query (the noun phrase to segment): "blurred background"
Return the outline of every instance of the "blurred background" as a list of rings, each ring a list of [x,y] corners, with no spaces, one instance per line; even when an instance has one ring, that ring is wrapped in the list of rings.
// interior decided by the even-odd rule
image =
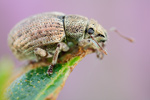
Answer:
[[[11,56],[17,67],[21,66],[23,62],[18,61],[12,54],[7,44],[7,36],[13,26],[20,21],[25,18],[38,13],[55,11],[62,12],[66,14],[77,14],[92,18],[98,21],[102,26],[108,30],[109,39],[107,43],[106,48],[108,55],[102,60],[97,59],[95,54],[91,54],[86,56],[77,66],[71,74],[66,82],[66,83],[57,100],[150,100],[150,38],[150,0],[59,0],[61,1],[55,0],[0,0],[0,57],[6,56]],[[121,38],[113,32],[110,32],[109,29],[114,26],[122,33],[127,36],[132,37],[136,40],[135,43],[131,43]]]

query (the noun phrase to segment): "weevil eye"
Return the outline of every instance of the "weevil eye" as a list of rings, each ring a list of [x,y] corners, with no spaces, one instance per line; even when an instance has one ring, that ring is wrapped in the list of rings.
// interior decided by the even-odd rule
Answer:
[[[89,28],[88,30],[88,34],[90,34],[90,35],[94,34],[94,32],[93,28]]]

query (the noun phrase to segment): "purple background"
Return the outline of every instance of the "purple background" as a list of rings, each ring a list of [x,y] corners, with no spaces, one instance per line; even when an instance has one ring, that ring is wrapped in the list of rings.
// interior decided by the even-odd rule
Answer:
[[[108,30],[113,26],[116,26],[124,35],[133,37],[137,41],[132,44],[113,33],[108,31],[109,36],[109,40],[107,43],[107,49],[108,55],[101,61],[97,59],[95,54],[91,54],[85,57],[77,66],[71,74],[66,82],[65,86],[59,95],[58,100],[150,100],[150,38],[150,0],[88,0],[59,0],[61,1],[53,0],[0,0],[0,53],[0,57],[7,55],[11,56],[19,67],[21,64],[12,54],[9,49],[7,45],[7,36],[12,27],[18,22],[23,19],[30,16],[38,13],[56,11],[62,12],[68,14],[79,14],[91,18],[95,19],[104,27]]]

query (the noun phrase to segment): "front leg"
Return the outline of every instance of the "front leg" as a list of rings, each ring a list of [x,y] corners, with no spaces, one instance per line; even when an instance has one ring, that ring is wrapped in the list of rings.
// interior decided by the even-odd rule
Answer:
[[[84,39],[80,41],[79,41],[78,45],[85,48],[86,49],[90,47],[94,49],[97,49],[96,45],[94,45],[94,43],[92,39]]]
[[[97,58],[100,58],[102,60],[104,56],[104,53],[97,50],[96,49]],[[105,46],[105,44],[103,43],[101,43],[103,49]]]
[[[53,56],[52,63],[49,67],[48,71],[47,72],[48,76],[49,75],[53,73],[53,68],[54,66],[57,62],[58,56],[61,51],[68,51],[69,49],[69,48],[65,43],[61,42],[57,44],[57,47]]]
[[[84,39],[80,41],[79,41],[78,45],[85,48],[85,49],[90,48],[92,48],[96,50],[97,57],[101,59],[103,59],[104,53],[103,52],[98,49],[100,49],[98,45],[97,47],[97,43],[94,43],[96,42],[91,39]],[[105,46],[105,44],[103,43],[101,43],[103,49]]]

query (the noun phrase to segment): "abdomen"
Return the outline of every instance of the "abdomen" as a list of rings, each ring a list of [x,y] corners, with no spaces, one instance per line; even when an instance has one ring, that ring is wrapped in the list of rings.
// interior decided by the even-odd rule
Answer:
[[[64,39],[65,35],[63,23],[63,19],[64,15],[59,13],[44,13],[42,14],[36,15],[26,19],[17,24],[11,31],[8,37],[8,42],[9,46],[14,54],[18,59],[35,59],[34,50],[35,48],[39,47],[43,48],[47,46],[53,45],[57,43],[62,41]]]

